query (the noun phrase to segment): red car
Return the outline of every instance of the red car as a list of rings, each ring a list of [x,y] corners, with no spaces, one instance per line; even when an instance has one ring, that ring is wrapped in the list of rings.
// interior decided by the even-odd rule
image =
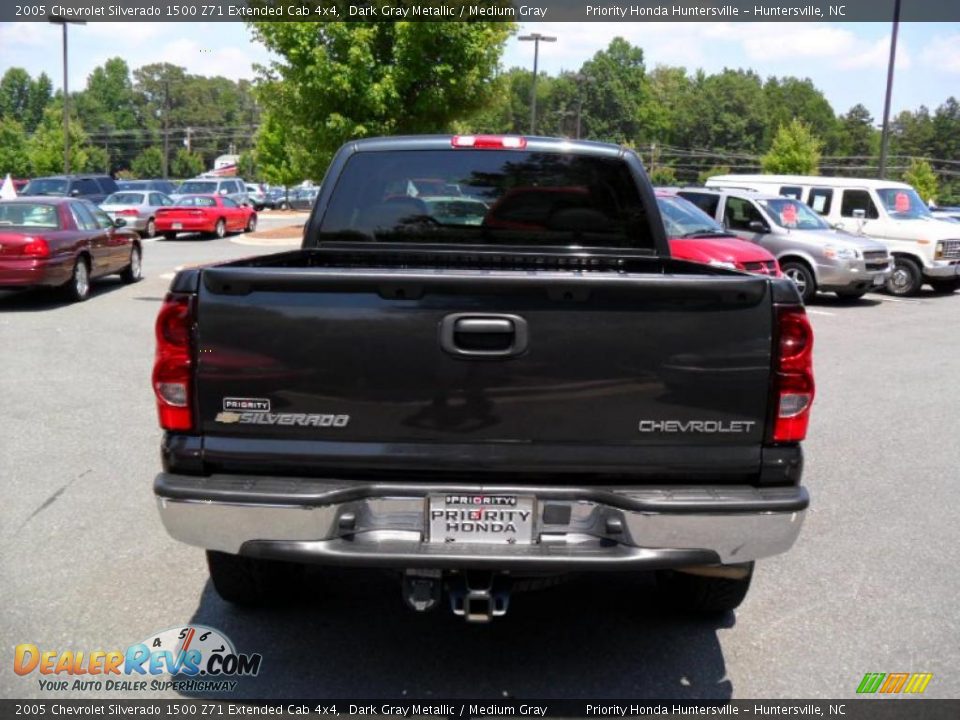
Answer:
[[[223,238],[228,232],[251,232],[256,229],[257,215],[254,209],[248,206],[240,205],[227,197],[211,195],[187,195],[177,198],[175,206],[159,208],[155,214],[156,231],[167,239],[173,239],[181,232],[203,233],[218,238]]]
[[[657,191],[656,195],[673,257],[694,262],[726,267],[752,273],[780,277],[782,273],[775,257],[761,246],[740,239],[726,231],[722,226],[692,203],[672,193]]]
[[[78,199],[43,197],[24,197],[0,202],[0,289],[7,290],[42,286],[62,288],[68,299],[82,302],[89,294],[91,280],[118,272],[125,283],[132,283],[141,279],[142,250],[138,234],[123,228],[124,220],[114,221],[91,202]]]

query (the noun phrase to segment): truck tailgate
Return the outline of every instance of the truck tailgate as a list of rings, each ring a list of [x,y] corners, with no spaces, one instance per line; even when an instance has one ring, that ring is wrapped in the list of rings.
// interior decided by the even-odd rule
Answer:
[[[482,474],[495,471],[500,481],[515,473],[561,476],[565,473],[684,479],[751,476],[759,470],[768,406],[772,327],[770,286],[766,279],[746,276],[544,271],[250,267],[223,266],[202,271],[197,308],[197,409],[205,462],[214,467],[262,465],[272,471],[391,472]]]

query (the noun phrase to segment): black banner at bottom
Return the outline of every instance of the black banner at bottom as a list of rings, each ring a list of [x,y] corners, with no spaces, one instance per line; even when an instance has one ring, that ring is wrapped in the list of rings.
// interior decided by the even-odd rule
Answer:
[[[321,717],[448,718],[673,718],[708,717],[766,718],[773,717],[812,718],[842,718],[846,720],[954,720],[960,716],[960,700],[933,700],[877,697],[870,699],[816,701],[798,700],[677,701],[625,700],[417,700],[301,700],[297,701],[219,700],[0,700],[0,718],[111,718],[134,717],[167,718],[298,718]]]

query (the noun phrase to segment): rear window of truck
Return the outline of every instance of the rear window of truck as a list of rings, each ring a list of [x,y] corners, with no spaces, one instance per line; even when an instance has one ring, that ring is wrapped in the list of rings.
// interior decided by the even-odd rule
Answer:
[[[321,225],[320,241],[346,238],[376,241],[482,244],[514,244],[555,246],[654,247],[636,183],[626,163],[616,158],[509,150],[385,151],[355,153],[347,162],[337,181]]]

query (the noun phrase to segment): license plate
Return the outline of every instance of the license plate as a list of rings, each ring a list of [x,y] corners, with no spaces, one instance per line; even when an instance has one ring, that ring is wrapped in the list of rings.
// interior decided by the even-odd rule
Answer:
[[[451,494],[429,496],[427,504],[430,543],[531,544],[533,537],[535,498],[528,496],[500,495],[462,495]]]
[[[172,229],[177,230],[182,229],[182,223],[179,223],[175,222],[171,224]]]
[[[875,286],[879,286],[883,284],[884,280],[882,276],[878,275],[873,278],[872,283]]]

